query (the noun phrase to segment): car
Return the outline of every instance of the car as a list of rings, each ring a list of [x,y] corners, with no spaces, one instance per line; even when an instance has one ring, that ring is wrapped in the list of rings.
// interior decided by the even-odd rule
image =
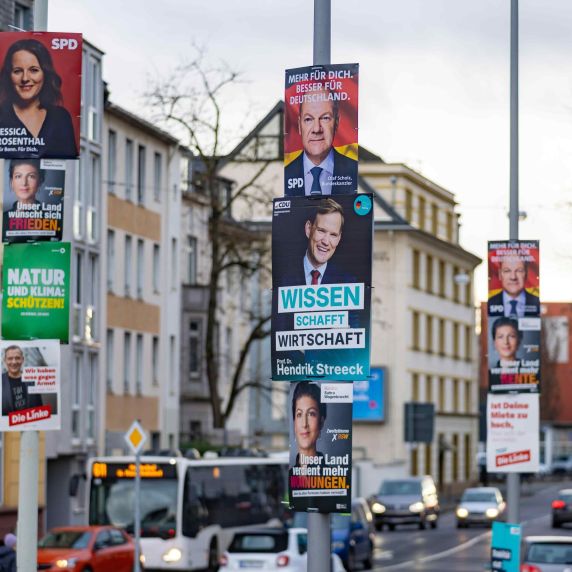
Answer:
[[[565,456],[559,456],[555,459],[554,459],[550,465],[550,474],[557,476],[564,476],[568,475],[572,473],[572,456],[563,455]]]
[[[572,569],[572,537],[568,536],[531,536],[524,538],[522,545],[520,572],[567,572]]]
[[[219,561],[219,572],[247,569],[262,569],[266,571],[287,572],[307,572],[307,528],[292,528],[288,529],[276,528],[265,528],[256,530],[247,530],[235,533],[229,547],[222,555]],[[336,555],[332,554],[331,568],[332,572],[343,572],[343,566],[340,560]]]
[[[38,563],[37,570],[47,572],[61,572],[65,570],[69,572],[85,572],[112,569],[116,572],[132,572],[135,558],[135,544],[126,532],[113,526],[70,526],[51,529],[39,542],[37,555]]]
[[[387,479],[382,481],[378,494],[369,499],[377,530],[382,530],[386,524],[390,530],[394,530],[396,525],[407,524],[417,524],[421,530],[428,524],[433,528],[437,527],[440,509],[436,486],[432,478],[428,475],[421,477],[412,477],[397,479]]]
[[[466,527],[471,524],[484,524],[491,527],[493,521],[498,520],[504,520],[506,513],[506,504],[499,489],[495,487],[474,487],[476,488],[466,488],[455,511],[456,515],[457,528],[461,528]]]
[[[373,555],[375,535],[371,522],[368,518],[368,513],[372,517],[369,509],[363,508],[368,503],[362,498],[358,498],[351,501],[352,510],[351,514],[331,514],[331,541],[332,551],[339,556],[344,566],[345,570],[352,571],[358,568],[371,569],[373,562]],[[295,526],[307,527],[307,513],[301,512],[295,512],[293,522]]]
[[[552,528],[560,528],[565,523],[572,522],[572,489],[563,489],[558,492],[557,498],[551,502],[552,514]]]

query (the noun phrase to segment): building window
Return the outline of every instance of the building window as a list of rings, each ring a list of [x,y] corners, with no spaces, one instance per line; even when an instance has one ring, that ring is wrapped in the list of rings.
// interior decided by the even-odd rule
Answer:
[[[125,238],[124,266],[124,296],[130,296],[131,294],[132,254],[132,238],[130,235],[126,235]]]
[[[418,250],[413,250],[412,265],[412,287],[419,289],[420,287],[420,254]]]
[[[177,269],[177,241],[174,237],[171,240],[171,288],[176,289],[178,284],[177,277],[178,274]]]
[[[176,357],[176,340],[174,335],[169,336],[169,359],[170,357],[169,366],[169,389],[170,395],[174,395],[175,393],[176,368],[178,367]]]
[[[453,378],[452,382],[452,386],[453,406],[453,411],[455,412],[459,412],[459,380]]]
[[[458,434],[453,434],[452,437],[452,481],[457,482],[459,478],[459,439]]]
[[[154,244],[153,247],[153,290],[156,294],[160,292],[161,271],[160,264],[160,247],[158,244]]]
[[[464,437],[464,444],[465,474],[465,480],[469,481],[471,476],[471,467],[472,451],[471,436],[468,432]]]
[[[425,402],[429,403],[433,403],[433,380],[432,376],[428,375],[426,377],[426,391]]]
[[[100,192],[100,160],[98,156],[94,154],[91,154],[90,169],[91,167],[90,180],[88,186],[87,184],[88,194],[86,201],[86,237],[88,241],[92,243],[96,242],[99,236],[98,233],[98,224],[97,209],[98,199]]]
[[[455,303],[459,303],[460,299],[460,290],[459,285],[456,279],[456,278],[460,273],[459,268],[455,266],[453,269],[453,300]]]
[[[133,192],[133,171],[134,151],[134,147],[133,143],[130,139],[126,139],[125,156],[125,199],[132,200]]]
[[[144,242],[142,239],[138,239],[137,242],[137,292],[137,296],[140,300],[143,298],[144,286]]]
[[[187,240],[187,276],[188,284],[197,284],[197,240],[195,237],[189,236]]]
[[[426,352],[431,354],[434,350],[433,343],[433,317],[427,314],[426,319]]]
[[[125,395],[130,394],[131,378],[131,333],[125,331],[124,336],[124,347],[123,380],[123,390]]]
[[[433,256],[427,256],[426,261],[427,265],[426,278],[426,293],[433,293]]]
[[[439,264],[439,296],[445,299],[446,295],[446,263],[440,259]]]
[[[431,475],[432,473],[432,444],[430,443],[426,443],[425,446],[425,474],[427,475]]]
[[[472,281],[470,277],[470,273],[466,271],[466,273],[469,277],[468,281],[465,285],[465,304],[467,307],[471,307],[473,303],[472,300]]]
[[[418,474],[418,450],[417,448],[413,448],[410,453],[411,471],[411,475],[413,476],[417,476]]]
[[[93,443],[96,433],[96,429],[95,425],[96,421],[96,401],[97,379],[97,356],[94,354],[89,354],[89,368],[88,383],[86,399],[86,438],[89,442]]]
[[[457,323],[453,323],[453,358],[456,359],[460,359],[459,350],[459,339],[460,331],[459,324]]]
[[[446,215],[446,224],[447,240],[451,242],[453,242],[453,215],[451,212],[447,212]]]
[[[153,336],[152,343],[152,382],[153,386],[159,386],[159,374],[158,376],[159,368],[159,339],[157,336]]]
[[[82,359],[82,355],[78,353],[74,353],[74,375],[72,391],[71,432],[73,439],[78,440],[81,434],[80,423],[81,397]]]
[[[107,392],[112,394],[113,390],[114,368],[114,329],[108,329],[106,339],[106,384]]]
[[[154,175],[153,194],[155,202],[160,202],[161,200],[162,171],[162,158],[159,152],[154,152]]]
[[[109,129],[108,134],[108,144],[107,167],[107,182],[108,192],[112,194],[116,193],[115,183],[116,185],[117,165],[117,135],[115,131]]]
[[[201,349],[201,322],[198,320],[191,320],[189,324],[189,376],[191,380],[195,380],[200,377],[201,371],[202,352]]]
[[[419,199],[419,212],[418,225],[421,230],[425,230],[426,222],[426,203],[425,198],[420,196]]]
[[[99,290],[98,292],[99,279],[98,264],[99,260],[97,254],[89,254],[89,284],[87,290],[88,298],[85,310],[85,315],[84,336],[87,341],[93,341],[98,336],[97,323],[97,311],[96,313]]]
[[[75,239],[80,240],[83,238],[84,210],[85,190],[83,182],[83,168],[84,158],[82,157],[76,162],[75,177],[76,175],[75,186],[77,190],[75,197],[73,208],[73,234]]]
[[[107,288],[109,292],[113,293],[115,284],[115,232],[112,230],[108,230],[107,235],[107,260],[106,262],[107,266],[106,270],[107,276]]]
[[[439,320],[439,330],[438,334],[439,338],[439,347],[438,351],[440,356],[445,356],[446,351],[445,344],[446,337],[445,336],[445,332],[446,324],[445,319],[441,318]]]
[[[438,234],[439,224],[438,216],[439,218],[439,209],[437,204],[433,203],[431,206],[431,226],[433,235],[437,236]]]
[[[136,385],[135,387],[137,395],[142,395],[143,383],[143,335],[137,333],[136,340],[136,379],[135,381]]]
[[[140,145],[138,147],[138,160],[137,164],[138,168],[137,191],[137,200],[139,204],[144,204],[145,200],[146,171],[146,150],[144,146]]]
[[[412,346],[414,350],[420,350],[420,334],[419,330],[420,322],[420,316],[418,312],[414,311],[412,313]]]
[[[472,358],[472,343],[471,328],[470,326],[466,326],[464,327],[465,333],[465,340],[464,338],[465,344],[465,359],[469,362]]]
[[[84,253],[80,251],[76,251],[75,258],[75,263],[76,267],[75,272],[75,287],[73,295],[73,337],[76,341],[81,339],[83,333],[82,312],[83,297],[84,257]]]
[[[417,373],[413,373],[412,376],[412,380],[411,397],[412,401],[417,402],[419,401],[419,376]]]
[[[439,381],[439,393],[438,406],[440,411],[445,411],[446,396],[445,389],[446,389],[445,384],[445,378],[440,376]]]
[[[91,56],[88,61],[88,80],[87,84],[89,87],[89,101],[86,102],[88,114],[87,119],[88,123],[87,127],[89,141],[98,142],[100,139],[100,124],[99,119],[101,75],[100,72],[100,62]]]
[[[14,27],[18,28],[22,30],[31,30],[33,25],[32,11],[30,7],[22,5],[16,2],[14,6]]]
[[[465,412],[467,413],[471,413],[472,403],[471,389],[472,385],[470,381],[465,381]]]
[[[413,199],[412,192],[409,190],[405,190],[405,218],[408,222],[412,223],[413,207],[412,209]]]

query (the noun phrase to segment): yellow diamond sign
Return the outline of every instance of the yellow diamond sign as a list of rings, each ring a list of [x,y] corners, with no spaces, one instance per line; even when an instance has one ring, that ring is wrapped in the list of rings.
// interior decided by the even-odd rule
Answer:
[[[125,435],[125,440],[128,445],[134,454],[138,454],[145,443],[147,439],[146,434],[142,427],[138,421],[134,421]]]

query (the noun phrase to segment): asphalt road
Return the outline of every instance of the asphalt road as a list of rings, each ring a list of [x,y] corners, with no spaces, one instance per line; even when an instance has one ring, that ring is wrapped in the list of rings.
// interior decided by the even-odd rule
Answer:
[[[418,530],[416,526],[410,525],[399,527],[393,532],[385,530],[377,534],[374,558],[374,570],[387,572],[395,570],[410,571],[442,572],[446,571],[459,572],[477,572],[489,569],[491,534],[490,528],[472,527],[465,529],[457,529],[454,513],[450,511],[441,515],[437,529]],[[572,524],[558,530],[551,529],[550,504],[559,488],[572,487],[572,482],[560,482],[558,483],[536,483],[532,485],[523,484],[520,507],[523,536],[534,535],[572,535]]]

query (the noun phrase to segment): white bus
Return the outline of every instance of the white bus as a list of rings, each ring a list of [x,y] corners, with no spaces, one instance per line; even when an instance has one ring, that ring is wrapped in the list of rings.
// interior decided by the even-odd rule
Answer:
[[[140,496],[141,516],[141,546],[147,572],[154,570],[186,571],[203,569],[216,570],[220,553],[226,549],[234,531],[239,527],[268,524],[278,524],[285,516],[287,492],[287,460],[259,457],[223,457],[206,460],[192,460],[180,457],[142,456],[141,461],[141,492]],[[93,525],[112,524],[120,527],[132,534],[134,530],[134,491],[135,461],[133,457],[100,457],[90,459],[88,469],[89,523]]]

